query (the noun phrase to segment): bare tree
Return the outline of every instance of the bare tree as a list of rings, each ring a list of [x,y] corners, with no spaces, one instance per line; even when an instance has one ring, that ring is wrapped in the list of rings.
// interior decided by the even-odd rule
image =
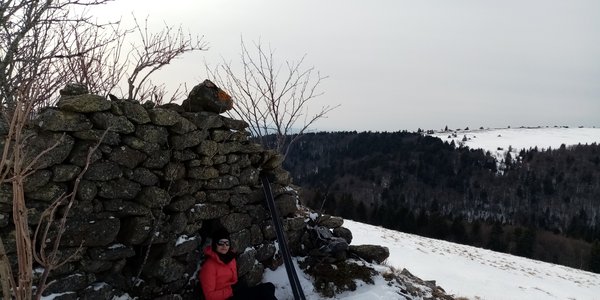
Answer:
[[[80,56],[96,48],[97,44],[86,45],[80,49],[68,49],[64,48],[65,38],[74,36],[73,28],[80,24],[93,24],[88,17],[72,13],[76,8],[103,4],[111,0],[48,0],[44,1],[28,0],[7,0],[0,3],[0,100],[4,107],[12,107],[19,97],[33,101],[37,104],[48,100],[64,82],[62,77],[64,73],[58,72],[56,67],[60,61],[67,58]]]
[[[248,49],[242,38],[241,42],[240,63],[239,68],[224,60],[221,64],[212,69],[206,64],[207,71],[212,80],[229,92],[235,101],[234,109],[229,113],[249,123],[251,134],[260,141],[263,146],[274,149],[286,156],[293,143],[312,125],[324,116],[340,105],[324,105],[313,114],[309,116],[309,106],[315,99],[323,94],[319,89],[321,83],[325,78],[313,67],[303,68],[305,56],[295,62],[287,61],[283,64],[276,63],[273,49],[265,50],[260,41],[254,44],[254,49]],[[267,136],[274,133],[275,143],[270,145]]]
[[[62,237],[66,229],[67,216],[75,201],[76,192],[78,191],[79,185],[89,167],[91,161],[91,157],[100,145],[108,131],[107,128],[95,146],[89,148],[84,168],[80,172],[75,181],[72,191],[69,193],[65,193],[57,198],[50,206],[45,209],[41,215],[40,220],[34,234],[32,241],[32,253],[35,261],[43,267],[43,272],[37,286],[35,299],[40,300],[45,289],[47,279],[51,271],[56,269],[67,263],[81,252],[82,245],[73,253],[64,259],[59,256],[59,248]],[[54,227],[56,228],[56,235],[51,239],[48,238],[49,231]],[[57,211],[61,208],[65,208],[58,222],[54,220],[59,216]],[[52,244],[49,252],[45,251],[51,241]],[[35,245],[38,240],[42,244],[38,247]],[[45,226],[41,227],[45,221]]]
[[[64,51],[80,53],[80,55],[66,57],[58,62],[57,71],[61,73],[66,80],[80,83],[88,87],[89,92],[106,96],[118,87],[125,75],[127,70],[128,57],[123,48],[127,35],[131,33],[133,29],[122,29],[120,23],[110,24],[99,26],[82,22],[76,22],[60,28],[59,37],[61,47]],[[88,45],[95,45],[90,50]]]
[[[103,4],[105,0],[49,0],[45,1],[25,0],[8,0],[0,2],[0,99],[2,114],[0,118],[7,134],[4,139],[4,147],[0,164],[0,182],[12,184],[12,215],[15,228],[15,240],[18,260],[16,278],[13,274],[6,253],[1,253],[0,267],[2,276],[3,295],[5,299],[32,299],[32,272],[33,256],[24,191],[24,181],[32,171],[36,160],[50,150],[43,151],[30,162],[25,159],[24,145],[28,137],[25,128],[35,106],[48,101],[62,83],[59,72],[54,72],[57,60],[81,54],[73,52],[64,52],[57,34],[60,28],[75,22],[88,22],[87,18],[74,15],[69,10],[75,6],[85,6]],[[0,239],[0,250],[4,251],[4,243]]]
[[[75,52],[83,54],[61,60],[62,65],[59,71],[64,73],[66,78],[86,85],[91,93],[98,93],[106,95],[110,93],[120,94],[120,98],[136,99],[141,102],[147,100],[157,103],[164,102],[168,93],[164,84],[157,85],[152,82],[151,76],[174,60],[187,52],[198,51],[207,49],[207,45],[201,37],[194,37],[185,33],[181,27],[175,28],[165,24],[162,30],[156,33],[148,31],[148,17],[141,24],[136,17],[132,16],[135,24],[132,28],[123,29],[117,24],[110,24],[101,27],[90,24],[74,24],[67,31],[69,35],[61,33],[61,43],[65,49],[76,49]],[[181,98],[182,94],[188,90],[181,84],[169,97],[168,102]],[[85,52],[87,45],[96,45],[93,49]],[[120,84],[126,85],[125,92],[121,89]]]
[[[163,30],[157,33],[152,33],[148,31],[147,18],[142,26],[134,16],[136,26],[135,31],[139,35],[140,45],[132,44],[133,67],[127,79],[128,87],[128,95],[129,99],[162,99],[166,93],[164,87],[153,85],[149,79],[152,74],[166,65],[170,64],[172,60],[187,52],[206,49],[206,44],[201,37],[192,38],[189,34],[185,34],[181,27],[175,28],[165,25]],[[174,96],[177,95],[178,88]]]
[[[200,39],[193,40],[181,31],[168,27],[159,34],[148,33],[147,27],[141,28],[137,22],[134,30],[121,30],[118,24],[95,24],[87,15],[74,13],[84,7],[104,4],[112,0],[0,0],[0,131],[3,150],[0,162],[0,184],[10,184],[12,191],[12,220],[15,227],[15,246],[17,254],[17,267],[14,271],[6,254],[4,241],[0,238],[0,278],[3,299],[32,299],[33,274],[32,269],[34,259],[46,268],[46,274],[64,262],[59,261],[52,251],[48,254],[44,251],[46,240],[43,241],[39,253],[35,253],[27,213],[28,209],[24,193],[24,183],[27,177],[34,172],[36,161],[59,143],[43,151],[32,159],[27,159],[25,153],[26,142],[30,136],[26,129],[37,108],[53,102],[59,88],[67,82],[76,81],[89,86],[92,91],[105,94],[118,87],[123,78],[127,78],[127,90],[130,97],[162,98],[166,93],[164,87],[152,85],[149,78],[155,72],[185,52],[204,49],[205,45]],[[73,200],[72,195],[63,195],[50,206],[43,215],[47,225],[55,224],[55,213],[59,207],[65,207],[52,248],[57,247],[68,210]],[[138,32],[142,40],[139,48],[134,44],[125,56],[122,48],[127,34]],[[38,285],[38,300],[44,287],[44,278]],[[47,231],[47,227],[41,231],[42,237]]]

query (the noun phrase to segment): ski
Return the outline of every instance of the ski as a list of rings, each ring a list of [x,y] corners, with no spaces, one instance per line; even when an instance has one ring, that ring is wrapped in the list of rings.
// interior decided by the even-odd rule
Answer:
[[[281,221],[277,209],[276,209],[274,200],[270,185],[267,176],[263,175],[261,179],[265,196],[274,226],[275,226],[276,234],[277,238],[284,261],[285,267],[295,300],[305,300],[305,296],[301,286],[293,263],[290,254],[285,238]]]

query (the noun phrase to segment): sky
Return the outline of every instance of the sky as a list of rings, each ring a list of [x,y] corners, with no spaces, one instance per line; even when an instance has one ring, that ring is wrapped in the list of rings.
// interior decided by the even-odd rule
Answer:
[[[296,61],[306,54],[304,66],[313,67],[328,78],[319,86],[324,94],[311,103],[313,109],[326,105],[341,105],[312,127],[314,131],[357,130],[387,131],[449,128],[482,127],[551,126],[558,125],[600,127],[600,2],[595,0],[508,0],[504,1],[472,0],[432,0],[428,1],[384,0],[369,2],[353,0],[302,1],[272,0],[173,0],[168,2],[151,0],[118,0],[93,11],[98,18],[122,18],[126,23],[133,12],[138,18],[149,16],[151,28],[159,29],[165,23],[182,27],[194,34],[202,35],[209,46],[209,50],[185,55],[153,79],[174,88],[184,81],[191,87],[207,78],[204,63],[213,66],[225,60],[234,64],[238,61],[241,37],[248,44],[258,41],[272,48],[278,62]]]

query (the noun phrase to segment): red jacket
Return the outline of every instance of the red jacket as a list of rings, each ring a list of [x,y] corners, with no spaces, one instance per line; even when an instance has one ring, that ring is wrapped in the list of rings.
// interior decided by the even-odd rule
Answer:
[[[232,285],[238,282],[236,260],[232,259],[229,263],[226,264],[220,260],[219,256],[209,246],[204,249],[206,260],[203,264],[199,272],[200,283],[206,300],[224,300],[232,296],[233,296]]]

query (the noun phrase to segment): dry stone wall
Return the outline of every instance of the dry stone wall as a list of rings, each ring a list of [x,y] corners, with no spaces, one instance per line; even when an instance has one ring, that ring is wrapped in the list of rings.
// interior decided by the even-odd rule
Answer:
[[[248,140],[245,122],[228,118],[206,109],[191,97],[181,106],[174,104],[155,106],[151,103],[141,104],[133,100],[108,100],[100,96],[88,94],[86,87],[71,84],[61,91],[62,96],[57,105],[40,112],[27,133],[32,135],[26,146],[27,162],[42,154],[35,163],[36,171],[26,180],[25,193],[31,232],[35,230],[43,211],[63,194],[72,192],[79,176],[85,170],[78,185],[74,203],[67,216],[67,227],[62,237],[59,255],[64,258],[74,255],[70,261],[51,273],[45,294],[62,293],[57,299],[108,299],[127,293],[145,300],[176,294],[184,294],[196,272],[203,240],[214,226],[223,226],[231,233],[234,246],[239,250],[238,265],[241,279],[251,285],[260,281],[265,267],[276,267],[282,263],[276,254],[275,234],[265,202],[258,175],[266,174],[271,178],[277,207],[283,219],[292,252],[303,255],[318,245],[309,241],[305,214],[299,211],[296,191],[290,188],[290,175],[281,167],[282,157]],[[0,229],[12,264],[17,262],[12,219],[11,185],[0,185]],[[341,227],[341,219],[325,217],[335,227]],[[231,100],[219,90],[214,101]],[[195,95],[210,98],[211,91],[200,92],[195,88]],[[52,240],[57,234],[54,227],[47,239]],[[60,218],[66,211],[64,206],[56,212]],[[98,143],[98,149],[88,156],[89,150]]]

